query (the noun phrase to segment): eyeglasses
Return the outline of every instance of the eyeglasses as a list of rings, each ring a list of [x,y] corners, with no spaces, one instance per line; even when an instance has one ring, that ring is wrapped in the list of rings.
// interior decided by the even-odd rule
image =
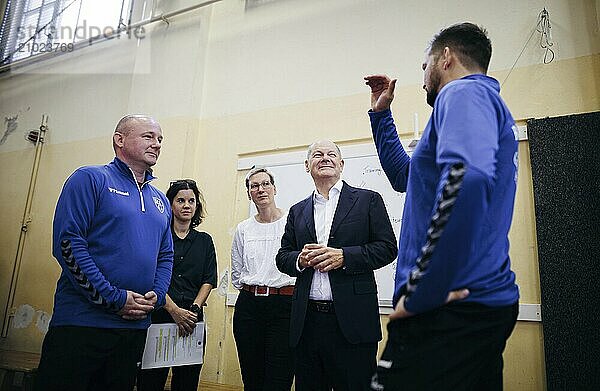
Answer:
[[[181,179],[179,180],[171,181],[169,185],[169,187],[170,187],[177,184],[186,184],[190,186],[195,186],[196,184],[196,182],[194,180],[190,179]]]
[[[264,181],[260,183],[250,183],[250,185],[249,186],[251,191],[256,191],[262,186],[263,189],[269,189],[274,185],[269,181]]]

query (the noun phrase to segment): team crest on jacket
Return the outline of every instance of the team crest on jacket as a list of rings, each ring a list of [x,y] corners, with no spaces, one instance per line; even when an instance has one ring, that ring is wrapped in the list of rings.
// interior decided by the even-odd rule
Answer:
[[[154,203],[157,208],[161,214],[164,213],[164,209],[165,209],[163,201],[160,198],[153,196]]]

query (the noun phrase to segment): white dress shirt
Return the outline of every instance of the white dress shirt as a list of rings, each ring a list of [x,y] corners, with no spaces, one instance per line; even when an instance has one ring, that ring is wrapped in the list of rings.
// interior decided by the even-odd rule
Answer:
[[[273,287],[278,288],[295,284],[295,278],[289,276],[280,272],[276,265],[275,258],[281,245],[281,239],[283,235],[287,219],[287,213],[273,223],[259,223],[253,216],[238,224],[233,240],[231,253],[232,265],[231,278],[233,287],[241,289],[243,284]]]
[[[314,190],[313,195],[315,230],[318,244],[327,246],[333,220],[338,203],[343,183],[340,179],[329,191],[329,199],[327,199],[319,193],[317,189]],[[316,300],[333,300],[333,296],[329,279],[328,272],[322,272],[315,270],[312,281],[309,295],[309,299]]]

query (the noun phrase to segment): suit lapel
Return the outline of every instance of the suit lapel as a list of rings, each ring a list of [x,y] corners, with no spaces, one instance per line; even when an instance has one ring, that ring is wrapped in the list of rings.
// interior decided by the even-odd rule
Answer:
[[[314,218],[314,209],[313,204],[314,202],[312,193],[306,200],[303,211],[303,218],[313,243],[317,243],[317,239],[316,234]]]
[[[341,223],[348,214],[354,205],[358,198],[355,193],[355,190],[344,181],[341,193],[339,198],[337,207],[334,216],[330,233],[330,237],[334,234]]]

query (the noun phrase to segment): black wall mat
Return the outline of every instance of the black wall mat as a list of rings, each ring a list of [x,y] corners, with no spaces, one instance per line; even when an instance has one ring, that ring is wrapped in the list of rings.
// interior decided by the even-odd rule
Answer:
[[[600,112],[527,121],[533,180],[541,289],[542,312],[547,386],[548,391],[600,390],[600,175]]]

